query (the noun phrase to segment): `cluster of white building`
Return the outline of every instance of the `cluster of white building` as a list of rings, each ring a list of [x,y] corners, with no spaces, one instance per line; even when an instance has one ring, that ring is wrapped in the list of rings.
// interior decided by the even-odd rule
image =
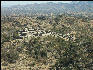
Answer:
[[[73,37],[72,34],[70,37],[70,33],[62,35],[63,34],[59,34],[55,32],[51,32],[50,30],[48,31],[43,30],[45,29],[41,29],[39,28],[35,29],[32,27],[26,27],[24,28],[26,29],[19,31],[19,38],[20,36],[23,40],[23,38],[27,40],[30,40],[31,37],[35,37],[48,36],[53,36],[62,38],[67,41],[70,39],[68,38],[72,38],[75,40],[74,38],[75,38],[75,36]]]

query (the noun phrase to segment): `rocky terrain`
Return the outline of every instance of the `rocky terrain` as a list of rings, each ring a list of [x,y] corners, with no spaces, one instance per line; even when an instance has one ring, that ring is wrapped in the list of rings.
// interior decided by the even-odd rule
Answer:
[[[92,9],[92,2],[87,1],[83,2],[82,1],[78,2],[73,2],[70,4],[64,4],[58,3],[60,4],[50,3],[44,4],[40,4],[39,6],[35,4],[30,5],[26,5],[26,7],[16,6],[12,7],[7,10],[7,9],[8,8],[2,9],[1,24],[1,69],[4,70],[93,70],[93,14],[91,13]],[[73,13],[69,13],[65,12],[66,13],[60,14],[61,13],[56,14],[50,13],[52,14],[30,15],[23,14],[21,15],[17,15],[17,13],[19,14],[25,12],[32,13],[28,11],[34,10],[33,9],[33,8],[34,6],[36,10],[40,11],[40,9],[42,9],[42,11],[46,11],[46,12],[50,10],[48,8],[47,11],[46,10],[47,6],[47,4],[48,4],[48,7],[51,8],[51,9],[53,13],[53,8],[56,12],[55,8],[59,7],[59,5],[65,10],[66,10],[65,7],[70,9],[74,10],[72,9],[73,5],[77,10],[74,11],[80,11],[78,12],[83,14]],[[12,15],[3,15],[5,9],[6,9],[8,14],[9,13]],[[84,13],[84,11],[89,12],[90,13],[85,14]],[[31,7],[32,9],[29,10],[27,7]],[[71,5],[71,7],[69,6],[68,8],[68,5]],[[86,7],[87,9],[88,11],[86,11]],[[82,9],[85,10],[83,11],[82,12]],[[13,12],[11,13],[11,9]],[[16,11],[14,14],[14,10]],[[44,6],[42,5],[45,5],[45,8]],[[44,8],[46,9],[44,10],[43,10]],[[81,11],[78,10],[80,10],[81,7]],[[24,9],[24,11],[21,10]],[[20,13],[18,12],[19,10],[20,12]],[[10,9],[10,13],[9,11]]]

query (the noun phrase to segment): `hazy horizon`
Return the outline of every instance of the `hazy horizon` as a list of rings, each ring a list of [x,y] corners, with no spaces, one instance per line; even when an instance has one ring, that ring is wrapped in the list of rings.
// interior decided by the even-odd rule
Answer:
[[[30,4],[39,3],[37,4],[50,2],[56,3],[60,3],[58,2],[63,3],[70,3],[72,1],[1,1],[1,6],[6,7],[12,6],[15,5],[23,5]]]

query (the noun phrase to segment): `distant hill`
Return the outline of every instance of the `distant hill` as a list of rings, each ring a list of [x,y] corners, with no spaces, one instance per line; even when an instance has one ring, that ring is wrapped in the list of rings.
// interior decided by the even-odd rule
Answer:
[[[9,7],[1,7],[1,14],[4,15],[10,15],[14,14],[19,15],[26,14],[30,15],[31,14],[48,14],[52,13],[56,14],[67,13],[93,13],[93,1],[73,1],[70,3],[52,3],[52,2],[37,4],[38,3],[33,4],[21,5],[17,5]]]

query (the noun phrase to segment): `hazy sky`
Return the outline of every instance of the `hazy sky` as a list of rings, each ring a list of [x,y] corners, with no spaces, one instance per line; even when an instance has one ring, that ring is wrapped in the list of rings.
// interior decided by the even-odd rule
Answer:
[[[15,5],[23,5],[27,4],[40,3],[52,2],[57,3],[59,2],[68,3],[72,1],[1,1],[1,6],[6,6],[4,7]]]

